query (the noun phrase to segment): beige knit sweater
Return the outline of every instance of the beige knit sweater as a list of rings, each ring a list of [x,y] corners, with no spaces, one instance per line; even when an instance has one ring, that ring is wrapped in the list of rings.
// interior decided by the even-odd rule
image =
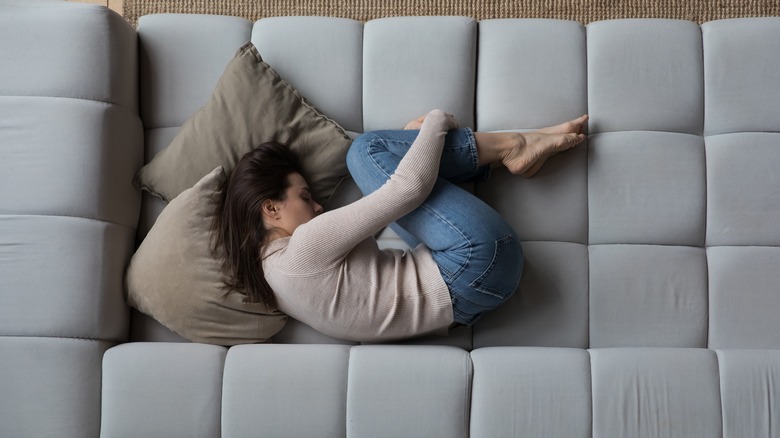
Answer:
[[[446,329],[453,321],[451,297],[429,250],[423,244],[411,251],[380,250],[373,236],[384,227],[415,209],[428,197],[437,178],[442,147],[447,130],[454,127],[445,113],[435,109],[428,115],[421,128],[420,133],[390,179],[378,190],[347,206],[321,214],[295,230],[292,236],[277,239],[262,249],[264,275],[275,293],[281,311],[325,334],[338,338],[356,341],[386,341],[409,337]]]

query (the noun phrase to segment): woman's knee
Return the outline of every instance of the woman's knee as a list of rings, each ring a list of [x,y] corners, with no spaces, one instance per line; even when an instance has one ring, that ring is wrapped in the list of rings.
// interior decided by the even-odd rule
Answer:
[[[376,134],[369,132],[357,137],[352,143],[348,151],[346,159],[347,166],[350,171],[362,169],[371,162],[369,155],[372,146],[379,138]]]
[[[387,140],[381,135],[369,131],[354,140],[347,154],[347,168],[353,179],[364,195],[372,192],[380,187],[394,172],[400,159],[387,150]]]

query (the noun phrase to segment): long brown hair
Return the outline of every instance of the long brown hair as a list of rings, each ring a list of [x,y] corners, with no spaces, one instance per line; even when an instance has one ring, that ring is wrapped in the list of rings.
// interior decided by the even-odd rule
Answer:
[[[290,186],[288,175],[301,172],[301,167],[297,156],[287,147],[275,142],[266,142],[242,157],[223,185],[220,199],[212,225],[213,237],[212,246],[215,251],[221,247],[223,251],[223,260],[222,269],[227,278],[226,283],[228,287],[245,291],[247,302],[259,302],[271,307],[276,307],[276,298],[264,275],[260,250],[268,233],[263,221],[262,204],[265,200],[285,200],[285,190]]]

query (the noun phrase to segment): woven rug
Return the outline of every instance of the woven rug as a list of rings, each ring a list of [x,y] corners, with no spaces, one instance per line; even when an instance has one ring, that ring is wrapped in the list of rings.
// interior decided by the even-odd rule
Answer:
[[[377,18],[397,16],[444,15],[468,16],[479,20],[495,18],[552,18],[578,21],[584,24],[600,20],[624,18],[663,18],[689,20],[701,23],[717,19],[747,17],[780,16],[780,0],[774,0],[239,0],[238,0],[124,0],[124,17],[135,26],[139,16],[157,13],[190,13],[228,15],[243,17],[253,21],[263,17],[307,15],[330,16],[366,21]]]

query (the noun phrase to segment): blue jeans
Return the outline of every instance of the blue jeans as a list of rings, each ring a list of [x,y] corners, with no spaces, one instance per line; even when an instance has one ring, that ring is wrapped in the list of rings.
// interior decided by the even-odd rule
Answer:
[[[429,248],[452,297],[455,323],[471,326],[486,312],[504,303],[517,289],[522,271],[523,255],[519,240],[511,226],[493,209],[475,196],[459,187],[456,183],[485,179],[489,172],[489,166],[478,167],[476,141],[472,131],[466,128],[451,131],[447,134],[441,158],[439,177],[430,195],[421,206],[389,226],[412,248],[421,243]],[[389,179],[417,136],[418,131],[371,131],[353,141],[347,157],[348,169],[363,194],[373,193]]]

